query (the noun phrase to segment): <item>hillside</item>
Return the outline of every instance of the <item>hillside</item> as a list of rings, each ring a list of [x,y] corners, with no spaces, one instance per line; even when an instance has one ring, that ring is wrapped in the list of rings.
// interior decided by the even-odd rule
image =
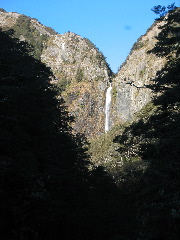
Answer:
[[[57,87],[65,100],[71,115],[75,117],[75,121],[73,124],[73,128],[75,133],[81,132],[88,137],[92,137],[97,134],[104,132],[104,115],[105,93],[109,80],[112,76],[112,72],[107,64],[103,55],[94,44],[87,39],[70,32],[63,34],[58,34],[50,28],[48,28],[41,24],[35,19],[16,13],[0,12],[0,27],[4,30],[13,30],[13,36],[18,38],[22,41],[26,41],[31,44],[34,50],[33,56],[39,59],[49,67],[50,67],[55,77],[51,80]]]

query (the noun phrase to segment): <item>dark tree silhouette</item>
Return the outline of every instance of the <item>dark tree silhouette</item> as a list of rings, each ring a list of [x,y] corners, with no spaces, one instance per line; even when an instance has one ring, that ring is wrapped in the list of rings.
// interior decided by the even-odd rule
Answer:
[[[26,240],[75,240],[114,239],[128,235],[129,239],[134,233],[128,229],[129,222],[126,216],[125,205],[125,196],[123,201],[113,180],[103,168],[90,165],[84,144],[85,139],[82,135],[74,136],[71,131],[70,124],[72,120],[69,116],[62,99],[58,96],[54,86],[50,84],[50,80],[53,76],[49,68],[33,57],[33,48],[26,43],[12,37],[14,32],[0,32],[0,101],[1,107],[0,122],[1,130],[0,147],[1,151],[0,168],[0,233],[1,239]]]
[[[175,8],[175,3],[173,3],[167,6],[167,7],[159,5],[155,6],[151,9],[154,13],[159,15],[160,17],[160,18],[166,15],[168,11],[174,10]]]
[[[56,93],[49,82],[52,74],[48,68],[43,64],[29,55],[32,50],[30,46],[26,43],[10,37],[11,33],[0,32],[0,80],[1,88],[0,92],[1,100],[1,113],[0,117],[1,129],[1,133],[0,146],[1,150],[0,173],[1,183],[0,187],[1,191],[1,234],[6,236],[6,239],[53,239],[53,230],[52,226],[55,224],[53,219],[56,214],[57,208],[61,209],[61,218],[66,210],[62,208],[61,203],[65,204],[68,193],[70,204],[73,203],[73,195],[78,192],[78,186],[84,184],[87,172],[85,156],[82,150],[80,152],[80,144],[77,144],[77,139],[71,134],[71,130],[69,126],[71,119],[63,105],[63,99],[57,100]]]

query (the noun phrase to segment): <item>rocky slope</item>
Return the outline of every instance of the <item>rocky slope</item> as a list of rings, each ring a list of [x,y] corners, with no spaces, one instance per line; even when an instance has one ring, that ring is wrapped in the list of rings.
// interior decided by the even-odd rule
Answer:
[[[14,36],[19,38],[23,41],[26,41],[34,47],[34,56],[39,59],[52,69],[55,78],[51,80],[58,88],[65,101],[71,115],[75,117],[75,121],[73,124],[74,133],[83,133],[88,137],[92,137],[103,132],[104,132],[104,121],[105,117],[104,115],[105,93],[107,87],[112,74],[112,73],[103,55],[94,44],[87,39],[70,32],[63,34],[58,34],[53,30],[41,24],[35,19],[16,13],[9,13],[1,10],[0,15],[0,27],[4,30],[14,29]]]
[[[55,83],[62,89],[62,95],[66,102],[69,112],[75,117],[75,121],[73,125],[73,128],[76,133],[80,132],[89,137],[93,137],[97,133],[102,133],[104,130],[104,108],[105,92],[111,75],[111,71],[106,63],[102,54],[98,50],[90,41],[70,32],[60,35],[51,36],[46,43],[41,56],[42,61],[46,63],[52,70],[56,77]]]

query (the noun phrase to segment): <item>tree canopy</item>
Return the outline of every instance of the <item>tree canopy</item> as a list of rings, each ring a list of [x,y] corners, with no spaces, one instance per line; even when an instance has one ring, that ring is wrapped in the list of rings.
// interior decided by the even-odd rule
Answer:
[[[175,8],[175,3],[173,3],[167,6],[168,7],[159,5],[153,7],[151,10],[156,14],[157,14],[161,17],[165,16],[167,13],[168,12],[171,10],[174,10]]]

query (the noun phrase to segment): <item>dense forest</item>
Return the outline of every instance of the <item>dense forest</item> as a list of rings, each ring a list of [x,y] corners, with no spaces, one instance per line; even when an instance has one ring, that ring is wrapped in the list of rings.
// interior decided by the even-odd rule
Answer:
[[[13,31],[0,31],[0,99],[1,109],[0,120],[1,132],[0,147],[1,151],[0,170],[0,233],[1,239],[20,240],[77,240],[137,240],[149,240],[158,239],[177,240],[179,235],[179,164],[180,112],[179,59],[179,11],[170,12],[167,22],[158,36],[158,42],[152,52],[159,56],[167,57],[167,63],[148,87],[157,93],[156,97],[139,112],[135,121],[121,126],[116,126],[111,141],[116,144],[119,158],[115,160],[112,166],[104,164],[97,166],[92,163],[86,149],[89,145],[83,135],[73,135],[70,124],[74,119],[68,113],[63,100],[59,95],[59,89],[50,83],[53,75],[50,69],[37,58],[38,52],[33,49],[32,45],[17,38]],[[121,165],[116,166],[116,161],[121,161]],[[106,141],[109,135],[105,135]],[[98,149],[98,141],[95,148]],[[121,134],[117,134],[118,130]]]

